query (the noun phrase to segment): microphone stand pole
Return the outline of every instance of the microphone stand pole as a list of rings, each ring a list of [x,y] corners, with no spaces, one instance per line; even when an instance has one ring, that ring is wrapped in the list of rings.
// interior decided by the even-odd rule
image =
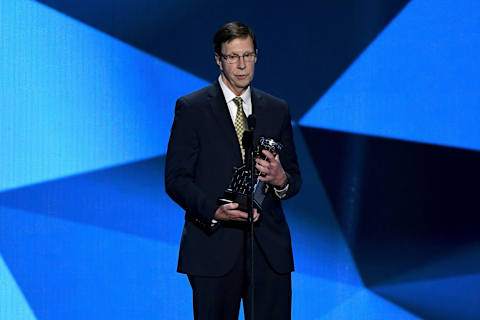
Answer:
[[[251,320],[254,320],[254,205],[254,201],[255,169],[255,162],[253,149],[253,140],[250,149],[251,150],[250,154],[250,158],[251,182],[250,180],[251,186],[251,191],[249,199],[249,213],[250,235],[250,250],[251,248],[250,255],[250,268],[251,268],[250,272],[251,306],[250,314],[251,316]],[[253,132],[252,134],[252,141],[253,139]]]
[[[254,198],[255,188],[254,190],[255,182],[255,172],[254,145],[253,141],[254,136],[254,132],[256,125],[256,118],[254,114],[252,114],[247,118],[248,126],[248,131],[245,131],[243,137],[243,145],[248,147],[247,149],[250,161],[249,165],[251,174],[251,179],[250,183],[251,187],[250,194],[248,197],[248,215],[249,229],[250,237],[246,240],[250,242],[250,294],[251,298],[250,300],[251,306],[250,310],[244,310],[245,313],[250,312],[250,320],[254,320]]]

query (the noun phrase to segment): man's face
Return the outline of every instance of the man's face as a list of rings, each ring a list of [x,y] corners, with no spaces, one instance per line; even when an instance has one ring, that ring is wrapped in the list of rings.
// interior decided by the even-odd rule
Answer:
[[[222,72],[222,80],[232,92],[238,96],[242,94],[248,87],[254,76],[254,67],[256,60],[256,56],[253,61],[247,61],[242,57],[246,54],[256,54],[254,48],[252,39],[249,37],[244,38],[236,38],[228,42],[222,44],[222,55],[235,55],[240,56],[239,60],[233,63],[229,63],[222,57],[217,55],[215,56],[217,64]]]

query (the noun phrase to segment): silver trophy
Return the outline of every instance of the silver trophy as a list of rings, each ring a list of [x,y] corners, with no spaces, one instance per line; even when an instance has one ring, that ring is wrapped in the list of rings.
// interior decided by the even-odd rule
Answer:
[[[254,207],[261,211],[263,202],[268,191],[268,185],[265,181],[260,181],[260,172],[256,169],[254,170],[253,185],[252,187],[252,183],[250,165],[244,164],[240,167],[235,169],[231,182],[225,190],[223,196],[218,199],[219,206],[220,205],[234,202],[239,204],[239,210],[246,212],[248,212],[250,196],[252,195],[252,189],[253,191],[253,201]],[[264,150],[270,151],[275,157],[279,152],[283,148],[281,144],[276,142],[270,138],[261,137],[253,153],[254,159],[259,158],[268,161],[266,156],[261,152]]]

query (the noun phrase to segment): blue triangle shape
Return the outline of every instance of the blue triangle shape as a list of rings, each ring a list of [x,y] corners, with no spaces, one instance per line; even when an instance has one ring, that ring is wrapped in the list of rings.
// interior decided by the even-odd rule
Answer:
[[[480,150],[480,92],[478,82],[480,71],[478,36],[480,32],[480,2],[466,0],[444,3],[430,1],[412,1],[404,9],[299,122],[304,126],[320,128],[456,147]]]
[[[2,151],[0,156],[0,191],[52,179],[148,158],[165,153],[174,112],[175,100],[182,95],[204,86],[207,82],[58,12],[34,1],[2,1],[0,27],[3,42],[9,45],[0,45],[0,92],[0,122],[2,126],[0,137]]]
[[[0,307],[0,319],[15,319],[34,320],[36,319],[29,305],[24,296],[10,272],[1,255],[0,256]]]

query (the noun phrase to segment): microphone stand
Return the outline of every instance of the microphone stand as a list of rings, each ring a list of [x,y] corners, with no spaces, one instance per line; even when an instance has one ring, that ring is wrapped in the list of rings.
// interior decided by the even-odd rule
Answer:
[[[251,263],[250,265],[251,269],[250,286],[251,284],[251,320],[254,320],[254,204],[253,200],[254,196],[254,189],[253,187],[255,183],[255,162],[253,148],[253,143],[252,143],[250,156],[251,160],[251,184],[252,188],[251,189],[251,193],[249,199],[249,207],[250,239],[250,246],[251,250],[250,255],[251,255],[250,259]]]
[[[247,119],[248,125],[249,130],[244,132],[243,138],[244,140],[243,145],[248,147],[248,152],[250,161],[249,165],[251,174],[251,182],[250,180],[251,187],[250,194],[248,198],[248,215],[249,229],[250,236],[247,241],[250,241],[250,294],[251,298],[250,319],[254,320],[254,198],[255,172],[256,168],[255,167],[254,151],[253,140],[253,135],[256,124],[256,120],[255,115],[251,114]],[[243,311],[248,312],[248,309]]]

